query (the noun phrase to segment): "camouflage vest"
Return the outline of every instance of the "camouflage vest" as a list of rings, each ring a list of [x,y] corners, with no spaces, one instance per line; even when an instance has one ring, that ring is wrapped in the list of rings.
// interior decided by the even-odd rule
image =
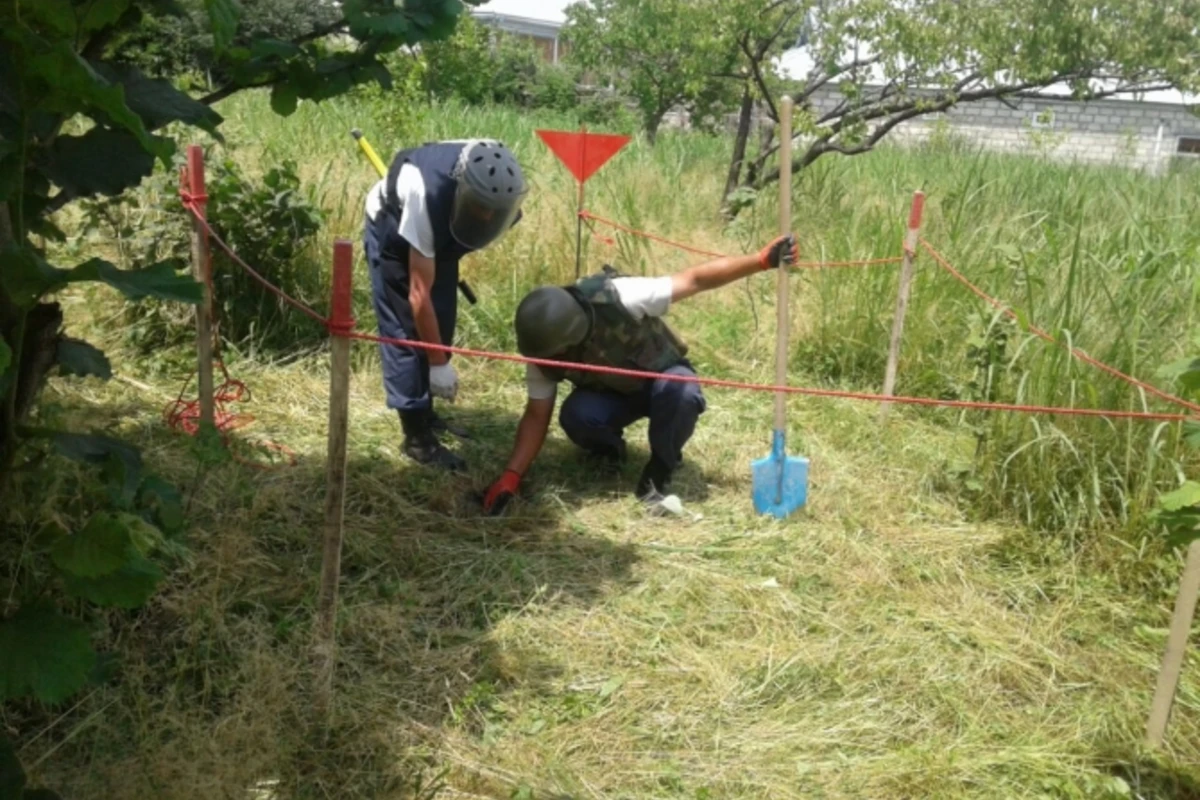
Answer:
[[[662,372],[682,361],[688,348],[661,319],[648,317],[636,320],[624,307],[611,280],[620,274],[608,264],[602,273],[585,278],[565,289],[589,311],[593,323],[588,338],[563,356],[561,360],[600,366],[608,366],[652,372]],[[624,394],[636,393],[645,387],[645,380],[629,377],[572,369],[559,370],[542,368],[546,375],[555,380],[566,379],[579,388],[613,391]]]

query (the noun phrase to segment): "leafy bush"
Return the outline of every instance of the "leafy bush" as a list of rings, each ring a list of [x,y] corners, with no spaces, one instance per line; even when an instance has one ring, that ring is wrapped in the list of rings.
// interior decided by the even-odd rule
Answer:
[[[185,0],[179,4],[182,13],[171,15],[144,15],[137,25],[123,35],[116,50],[120,60],[134,65],[152,76],[175,78],[206,73],[211,78],[224,78],[205,11],[198,2]],[[290,41],[310,34],[336,21],[339,17],[335,5],[322,0],[238,0],[239,14],[231,43],[235,47],[250,48],[256,41],[267,40]]]
[[[302,250],[320,228],[320,212],[301,192],[295,163],[288,161],[267,171],[258,182],[248,179],[231,159],[208,159],[207,215],[214,232],[266,279],[297,299],[310,303],[325,295],[321,271],[302,257]],[[88,226],[107,232],[120,247],[121,259],[131,265],[165,258],[186,259],[190,252],[192,218],[177,195],[175,171],[158,171],[137,190],[84,204]],[[320,337],[321,327],[278,299],[213,244],[212,253],[215,309],[222,336],[230,341],[275,349],[289,349]],[[193,313],[175,304],[146,300],[127,304],[122,320],[128,341],[142,354],[191,341],[194,335]],[[182,156],[176,158],[176,167],[182,166]]]

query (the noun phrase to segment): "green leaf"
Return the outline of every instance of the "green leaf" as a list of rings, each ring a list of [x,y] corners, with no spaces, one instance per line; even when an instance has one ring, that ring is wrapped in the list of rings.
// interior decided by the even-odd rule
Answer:
[[[1159,369],[1157,374],[1161,377],[1177,381],[1187,392],[1196,392],[1200,387],[1200,359],[1189,358],[1169,364]]]
[[[80,577],[68,574],[63,576],[67,591],[72,595],[104,607],[132,609],[141,607],[154,592],[163,575],[157,566],[137,553],[115,572],[91,578]]]
[[[214,46],[218,54],[222,53],[231,43],[236,32],[239,13],[238,5],[232,0],[204,0],[204,5],[208,14],[212,31]]]
[[[114,502],[131,503],[141,482],[142,459],[139,452],[135,447],[119,440],[101,435],[52,432],[51,437],[59,454],[69,459],[99,467],[104,471],[117,492]]]
[[[75,11],[70,0],[39,0],[39,2],[29,4],[23,8],[23,21],[34,24],[41,32],[69,39],[75,38],[77,29]]]
[[[199,127],[220,139],[217,129],[223,120],[216,111],[177,89],[167,80],[149,78],[134,67],[97,62],[93,64],[97,72],[109,81],[124,86],[127,105],[151,129],[157,129],[176,121]]]
[[[1159,519],[1168,533],[1168,545],[1172,547],[1183,547],[1200,537],[1200,514],[1193,507],[1184,510],[1160,512]]]
[[[79,136],[62,135],[57,138],[49,152],[49,161],[43,172],[57,185],[81,197],[99,194],[113,196],[137,185],[154,170],[154,155],[146,150],[139,139],[127,130],[96,127]],[[153,137],[173,147],[170,140]]]
[[[84,686],[95,661],[95,656],[86,627],[78,621],[64,616],[46,606],[23,606],[14,616],[0,623],[0,699],[32,697],[49,704],[56,704],[65,700]]]
[[[90,0],[85,6],[83,15],[79,22],[79,28],[82,33],[89,33],[100,30],[111,25],[119,20],[131,4],[130,0]]]
[[[1183,425],[1183,437],[1186,444],[1193,448],[1200,448],[1200,423],[1192,421],[1185,421]]]
[[[163,544],[164,538],[162,531],[141,517],[134,514],[124,513],[118,515],[119,519],[127,528],[131,542],[136,551],[143,556],[149,556]]]
[[[303,51],[299,46],[291,42],[270,38],[256,40],[251,46],[250,54],[254,58],[268,58],[287,59],[300,55]]]
[[[1167,511],[1177,511],[1200,504],[1200,484],[1188,480],[1179,489],[1161,496],[1159,502],[1160,506]]]
[[[203,287],[188,274],[178,271],[179,262],[175,260],[166,260],[138,270],[121,270],[109,262],[96,258],[83,263],[71,270],[68,278],[70,282],[83,281],[100,281],[116,289],[129,299],[134,300],[151,297],[163,300],[197,304],[203,299]]]
[[[22,792],[26,783],[26,777],[21,764],[11,743],[7,737],[0,733],[0,798],[22,798]]]
[[[270,99],[272,110],[281,116],[290,116],[297,109],[298,93],[297,88],[290,83],[275,84],[272,89]]]
[[[148,134],[140,119],[125,103],[123,87],[106,82],[74,49],[70,42],[59,41],[52,44],[41,42],[32,47],[22,66],[25,73],[40,78],[41,86],[33,87],[42,92],[39,104],[44,110],[72,114],[82,111],[91,112],[131,132],[146,150],[157,156],[168,166],[172,152],[168,140],[156,139]]]
[[[173,485],[156,476],[149,476],[143,481],[138,494],[139,503],[149,511],[153,512],[154,517],[162,531],[168,535],[173,535],[183,530],[184,524],[182,497],[178,489]]]
[[[92,376],[107,380],[112,377],[111,363],[102,351],[87,342],[68,338],[60,339],[57,349],[56,358],[62,374],[83,377]]]
[[[14,303],[24,307],[31,307],[42,296],[73,282],[97,281],[105,283],[122,292],[127,298],[136,300],[147,297],[193,304],[199,303],[203,296],[203,287],[188,274],[177,271],[180,264],[177,260],[166,260],[138,270],[122,270],[102,259],[94,258],[69,270],[53,267],[31,248],[11,245],[0,252],[0,282]]]
[[[128,562],[135,553],[132,546],[130,526],[122,516],[105,512],[99,512],[91,517],[83,529],[77,533],[57,541],[51,551],[52,559],[58,568],[71,576],[89,578],[105,575],[115,572]]]
[[[12,360],[12,353],[11,349],[3,337],[0,337],[0,377],[6,372]]]
[[[93,465],[103,465],[111,458],[115,458],[129,465],[131,469],[140,471],[142,462],[139,450],[128,443],[111,437],[95,434],[82,434],[63,432],[52,432],[51,437],[59,454],[72,460]]]
[[[11,301],[20,307],[27,308],[32,307],[42,295],[54,288],[65,283],[65,271],[52,267],[38,254],[30,248],[11,244],[0,251],[0,284],[7,293]]]

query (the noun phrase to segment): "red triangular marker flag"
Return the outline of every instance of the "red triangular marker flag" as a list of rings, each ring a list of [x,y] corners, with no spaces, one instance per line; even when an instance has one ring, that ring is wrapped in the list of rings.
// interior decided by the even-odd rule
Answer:
[[[620,135],[544,130],[536,130],[538,135],[572,173],[580,183],[584,183],[629,141],[631,137],[624,135]]]

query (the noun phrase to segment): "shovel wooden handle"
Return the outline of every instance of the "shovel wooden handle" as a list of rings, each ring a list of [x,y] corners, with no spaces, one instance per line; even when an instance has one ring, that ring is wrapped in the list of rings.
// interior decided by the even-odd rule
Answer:
[[[785,236],[791,232],[792,136],[793,99],[789,96],[784,96],[780,105],[780,201],[780,233]],[[777,269],[777,302],[776,361],[775,380],[776,386],[785,386],[787,377],[787,342],[789,326],[788,304],[789,296],[788,282],[789,270],[784,264]],[[786,428],[786,393],[778,390],[775,397],[775,431],[784,432]]]

